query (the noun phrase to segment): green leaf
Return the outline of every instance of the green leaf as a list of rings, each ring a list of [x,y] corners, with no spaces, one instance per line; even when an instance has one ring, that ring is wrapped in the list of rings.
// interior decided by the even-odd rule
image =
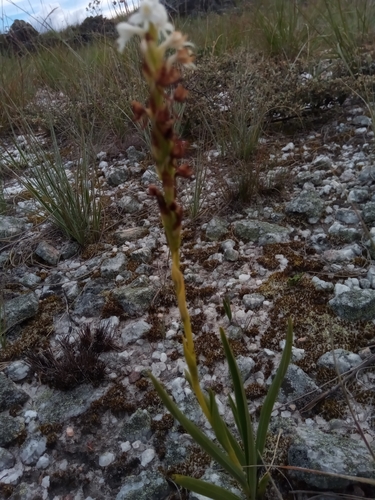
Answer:
[[[259,455],[257,460],[263,453],[270,420],[274,404],[276,400],[290,362],[292,352],[293,338],[293,326],[291,318],[288,319],[288,328],[286,342],[281,361],[273,381],[269,389],[262,407],[257,434],[256,448]]]
[[[232,314],[230,301],[228,297],[224,297],[223,300],[223,306],[225,313],[227,316],[230,322],[232,322]]]
[[[259,481],[258,486],[257,494],[258,498],[263,498],[266,492],[267,487],[270,480],[270,473],[268,472],[266,472]]]
[[[228,491],[223,488],[201,480],[185,476],[179,475],[173,475],[171,479],[184,488],[202,495],[214,500],[241,500],[240,497]]]
[[[149,374],[155,388],[167,409],[180,423],[185,429],[202,448],[220,465],[238,482],[245,493],[249,494],[249,489],[245,475],[240,467],[239,467],[216,445],[192,422],[179,410],[177,406],[172,400],[158,380],[151,374]]]
[[[232,379],[233,383],[235,396],[238,422],[239,430],[242,437],[245,455],[247,469],[246,470],[248,484],[251,490],[251,498],[255,500],[257,488],[257,453],[255,445],[253,428],[247,402],[242,380],[236,361],[230,346],[223,329],[220,329],[220,334]]]

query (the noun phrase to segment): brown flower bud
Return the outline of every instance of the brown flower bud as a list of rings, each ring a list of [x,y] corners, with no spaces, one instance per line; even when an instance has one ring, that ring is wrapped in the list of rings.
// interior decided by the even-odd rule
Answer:
[[[146,111],[143,105],[137,101],[132,101],[131,106],[132,106],[132,110],[134,114],[134,120],[136,121],[140,121],[144,116],[146,112]]]
[[[181,158],[185,155],[188,145],[187,141],[185,141],[175,138],[172,153],[172,157],[175,158]]]
[[[174,92],[174,96],[173,97],[176,102],[184,102],[186,99],[188,95],[188,91],[180,84],[178,84],[178,85]]]
[[[186,164],[183,164],[176,169],[176,176],[177,176],[185,178],[189,178],[192,176],[193,172],[190,166]]]

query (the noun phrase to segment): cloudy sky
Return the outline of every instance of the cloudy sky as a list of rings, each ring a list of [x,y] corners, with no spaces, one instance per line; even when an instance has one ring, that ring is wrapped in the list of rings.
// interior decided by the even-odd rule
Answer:
[[[0,31],[5,31],[12,23],[16,19],[21,19],[29,22],[39,31],[43,31],[43,24],[48,26],[56,30],[60,30],[69,25],[73,25],[81,22],[90,14],[86,9],[91,0],[59,0],[59,2],[52,0],[0,0]],[[101,0],[101,13],[108,18],[115,14],[115,9],[112,4],[111,0]]]

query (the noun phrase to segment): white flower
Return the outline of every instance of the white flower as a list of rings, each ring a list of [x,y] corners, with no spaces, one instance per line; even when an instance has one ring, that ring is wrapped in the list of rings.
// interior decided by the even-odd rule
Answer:
[[[121,52],[132,36],[136,34],[142,37],[149,29],[151,23],[157,30],[159,35],[161,34],[165,38],[167,38],[169,33],[174,32],[174,27],[168,20],[168,15],[164,6],[157,0],[143,0],[141,3],[138,11],[130,16],[127,23],[121,23],[117,25],[117,29],[120,36],[117,42]]]
[[[121,22],[116,27],[119,34],[119,38],[117,40],[118,49],[121,53],[124,50],[125,46],[130,39],[135,35],[143,36],[147,31],[143,28],[136,26],[130,24],[126,22]]]

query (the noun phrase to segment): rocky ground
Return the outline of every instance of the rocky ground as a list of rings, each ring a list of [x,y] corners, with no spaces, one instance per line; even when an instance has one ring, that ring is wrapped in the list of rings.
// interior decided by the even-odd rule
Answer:
[[[154,500],[204,497],[177,491],[167,476],[174,472],[185,473],[233,488],[227,479],[164,409],[146,376],[149,370],[160,379],[182,410],[212,436],[184,378],[180,323],[169,273],[169,255],[155,202],[147,196],[147,186],[158,181],[151,160],[142,152],[131,146],[123,156],[100,152],[95,167],[107,204],[105,213],[111,223],[100,242],[81,249],[36,213],[38,208],[15,178],[7,178],[4,188],[9,211],[0,217],[3,312],[6,320],[0,357],[0,497],[14,499]],[[273,414],[265,462],[375,479],[375,467],[366,444],[371,448],[375,437],[374,419],[375,273],[375,192],[374,139],[370,120],[357,102],[347,100],[340,109],[340,117],[313,132],[294,135],[293,141],[284,136],[263,138],[261,146],[269,152],[269,179],[284,178],[284,189],[247,207],[223,206],[218,178],[226,179],[226,160],[216,150],[204,153],[205,182],[200,216],[194,221],[185,219],[182,259],[203,387],[214,389],[222,415],[233,425],[226,397],[232,390],[218,335],[220,325],[225,327],[240,368],[255,423],[263,399],[279,361],[289,316],[293,316],[295,337],[292,360]],[[352,479],[294,471],[280,473],[274,468],[274,481],[284,498],[292,498],[290,491],[309,491],[314,493],[295,493],[294,498],[328,498],[324,492],[374,498],[373,489]],[[183,205],[188,208],[199,180],[182,185],[180,194]],[[229,323],[222,306],[224,297],[230,300],[233,318]],[[28,137],[17,138],[27,155]],[[75,162],[66,161],[67,172],[74,171]],[[23,175],[34,175],[29,167]],[[342,374],[340,385],[336,369]],[[277,497],[270,489],[269,498]]]

